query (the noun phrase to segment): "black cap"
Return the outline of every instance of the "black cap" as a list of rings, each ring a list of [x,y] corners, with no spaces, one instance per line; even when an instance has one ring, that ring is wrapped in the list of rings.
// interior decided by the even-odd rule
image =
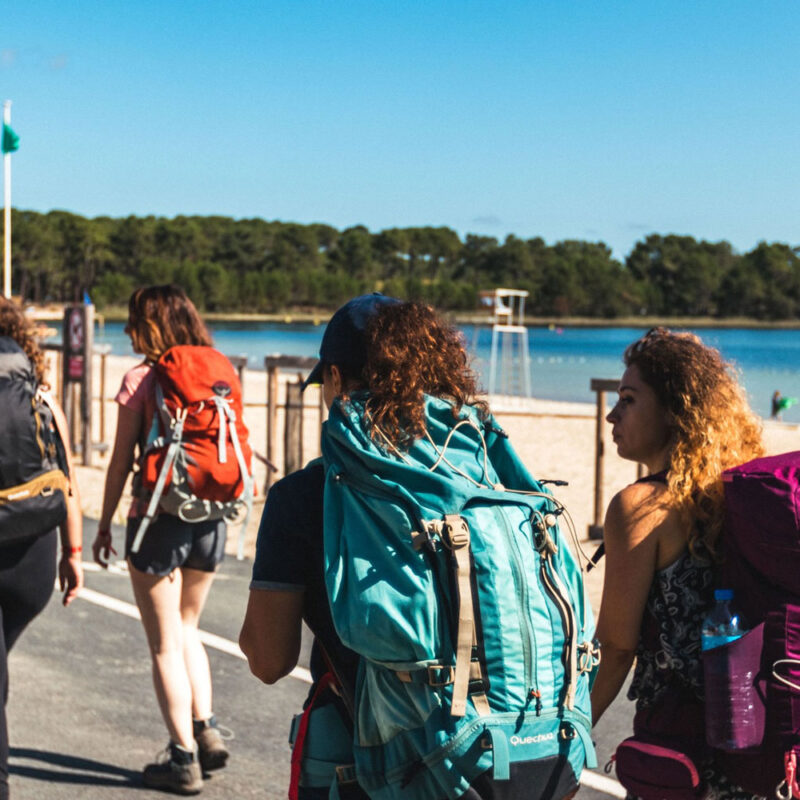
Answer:
[[[333,364],[349,368],[354,373],[363,368],[366,360],[366,343],[364,339],[364,333],[367,323],[380,307],[401,302],[400,300],[378,293],[373,293],[354,298],[338,309],[331,318],[324,332],[319,352],[320,359],[304,382],[302,388],[304,389],[311,384],[321,384],[323,380],[323,372],[324,364]]]

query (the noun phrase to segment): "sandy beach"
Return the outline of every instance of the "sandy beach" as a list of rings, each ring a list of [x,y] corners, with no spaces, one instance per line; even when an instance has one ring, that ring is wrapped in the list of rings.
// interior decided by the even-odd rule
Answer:
[[[564,480],[569,484],[555,490],[556,495],[567,506],[582,547],[589,554],[597,544],[587,539],[588,526],[594,522],[595,446],[596,412],[593,404],[553,402],[533,399],[524,401],[493,398],[492,408],[499,423],[504,427],[521,457],[533,474],[540,478]],[[92,466],[77,466],[84,515],[96,520],[100,513],[105,472],[116,426],[116,404],[113,400],[126,370],[138,363],[136,357],[106,356],[104,391],[100,385],[100,356],[94,356],[93,442],[107,442],[109,451],[93,453]],[[245,421],[249,429],[251,447],[264,456],[267,449],[266,372],[247,370],[244,381]],[[636,466],[619,458],[610,438],[609,426],[604,423],[604,451],[603,509],[616,491],[636,479]],[[318,455],[321,418],[318,390],[310,388],[306,394],[303,421],[303,457],[306,462]],[[764,421],[764,437],[769,454],[800,449],[800,425],[768,421]],[[255,458],[254,467],[258,494],[246,532],[245,555],[252,558],[258,525],[263,507],[266,466]],[[275,480],[283,475],[283,440],[284,410],[279,408],[273,458],[279,468]],[[589,573],[588,586],[593,605],[597,608],[602,580],[602,568]],[[129,503],[128,489],[114,516],[114,522],[123,524]],[[286,383],[297,379],[297,374],[281,373],[280,406],[285,405]],[[228,552],[235,555],[238,529],[233,527],[229,535]],[[101,393],[105,398],[105,435],[101,437],[100,422]],[[615,400],[613,394],[606,397],[609,405]]]

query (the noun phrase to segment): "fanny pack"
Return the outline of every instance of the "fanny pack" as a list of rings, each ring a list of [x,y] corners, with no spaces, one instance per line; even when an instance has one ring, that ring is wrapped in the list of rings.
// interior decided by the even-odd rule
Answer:
[[[704,736],[704,711],[701,702],[687,692],[670,690],[654,706],[638,710],[634,719],[634,735],[621,742],[606,767],[608,773],[615,766],[617,779],[628,792],[644,800],[698,800],[706,791],[700,768],[707,752]]]

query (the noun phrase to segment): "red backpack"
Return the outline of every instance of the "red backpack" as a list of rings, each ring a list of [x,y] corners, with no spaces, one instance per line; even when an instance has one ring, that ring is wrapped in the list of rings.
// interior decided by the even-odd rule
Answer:
[[[181,345],[168,349],[154,366],[156,378],[156,410],[141,465],[141,485],[150,495],[149,504],[132,546],[132,551],[137,553],[148,526],[158,511],[171,513],[190,523],[223,518],[229,521],[242,521],[238,558],[242,557],[244,529],[251,509],[254,491],[251,463],[252,453],[247,441],[248,431],[244,424],[241,386],[236,372],[228,359],[212,347]]]

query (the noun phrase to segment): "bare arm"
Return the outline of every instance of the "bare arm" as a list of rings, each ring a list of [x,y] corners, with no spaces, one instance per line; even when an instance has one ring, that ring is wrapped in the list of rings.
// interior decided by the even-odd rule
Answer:
[[[119,406],[115,441],[106,477],[101,514],[98,526],[98,535],[93,544],[94,559],[103,566],[107,563],[112,537],[100,535],[109,530],[112,518],[120,499],[129,473],[133,465],[136,444],[138,440],[142,424],[142,415],[124,406]]]
[[[604,525],[604,538],[606,549],[605,577],[596,635],[602,646],[602,658],[591,696],[594,725],[618,694],[632,665],[639,639],[642,620],[658,560],[658,541],[665,526],[677,525],[677,518],[659,499],[663,490],[661,486],[650,484],[633,484],[616,495],[609,505]]]
[[[246,613],[239,638],[239,644],[248,661],[252,673],[265,683],[274,683],[287,674],[296,666],[300,650],[304,592],[255,589],[251,589]]]
[[[81,501],[71,449],[67,420],[59,404],[47,394],[45,401],[52,412],[56,429],[64,446],[70,480],[70,486],[66,501],[67,513],[66,520],[59,526],[59,530],[62,550],[58,568],[60,590],[64,592],[62,603],[67,607],[77,595],[83,584],[82,556],[81,552],[83,535]]]

